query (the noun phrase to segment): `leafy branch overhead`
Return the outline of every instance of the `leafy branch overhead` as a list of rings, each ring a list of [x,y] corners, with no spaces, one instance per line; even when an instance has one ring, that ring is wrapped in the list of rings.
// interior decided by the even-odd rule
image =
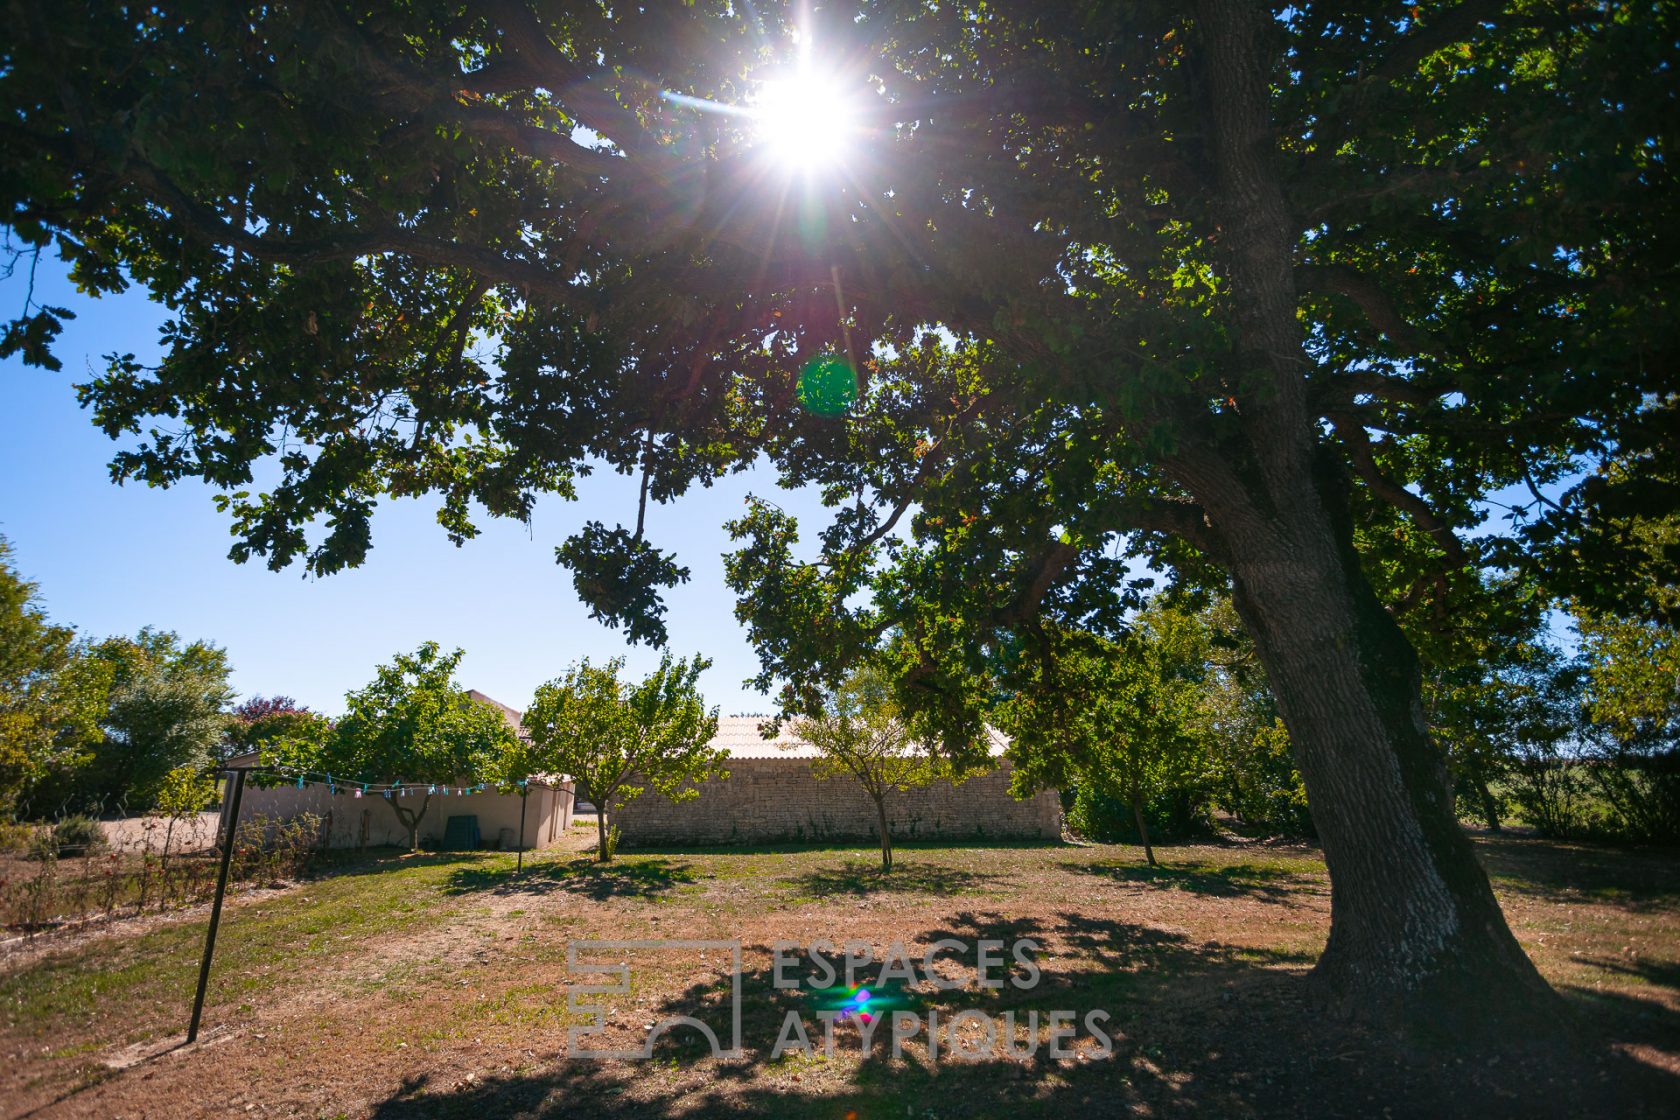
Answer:
[[[1000,9],[966,31],[962,12],[883,5],[813,29],[864,99],[870,136],[842,182],[783,206],[737,118],[687,109],[665,91],[741,105],[789,32],[790,12],[707,5],[628,19],[586,5],[550,15],[514,2],[356,17],[330,9],[266,9],[251,22],[229,20],[215,4],[179,3],[116,21],[90,7],[18,19],[4,77],[7,222],[25,254],[54,246],[90,293],[143,285],[175,308],[157,369],[120,354],[82,392],[105,430],[139,436],[114,459],[117,475],[164,484],[196,476],[229,490],[240,556],[333,571],[364,559],[379,495],[437,493],[452,537],[473,536],[472,508],[523,519],[540,493],[568,494],[592,461],[650,473],[658,501],[771,452],[787,476],[863,500],[846,547],[931,490],[988,509],[963,460],[977,444],[1023,470],[1008,499],[1069,513],[1065,497],[1101,492],[1076,535],[1090,546],[1129,530],[1195,539],[1204,514],[1176,484],[1252,423],[1216,201],[1223,172],[1199,82],[1206,14],[1169,6],[1102,15]],[[1328,447],[1422,527],[1438,562],[1470,559],[1455,535],[1476,522],[1475,496],[1530,479],[1551,486],[1595,455],[1657,455],[1671,385],[1673,217],[1658,52],[1666,33],[1633,17],[1559,21],[1470,3],[1420,8],[1414,17],[1298,6],[1264,30],[1271,58],[1289,60],[1272,109],[1292,230],[1292,298],[1308,325],[1302,367],[1313,408],[1335,423]],[[656,595],[680,569],[605,539],[566,548],[568,565],[603,543],[634,563],[625,579],[577,571],[600,616],[657,641]],[[828,347],[873,366],[859,431],[799,415],[792,367]],[[1520,536],[1563,558],[1613,494],[1567,485],[1555,504],[1527,503]],[[10,325],[4,346],[48,367],[62,309],[36,308]],[[935,321],[956,334],[958,352],[913,356],[915,331]],[[988,338],[1028,365],[981,375]],[[919,380],[954,361],[971,365],[967,388]],[[965,44],[938,62],[913,48],[918,36]],[[814,245],[800,229],[846,230]],[[638,436],[663,432],[650,457]]]

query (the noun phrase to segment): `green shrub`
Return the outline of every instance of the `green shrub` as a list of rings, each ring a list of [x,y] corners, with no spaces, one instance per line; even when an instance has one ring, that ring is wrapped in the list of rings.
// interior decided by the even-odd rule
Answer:
[[[1522,820],[1544,837],[1567,840],[1612,840],[1621,838],[1618,819],[1589,786],[1585,765],[1552,749],[1528,751],[1518,757],[1511,770],[1509,781],[1510,799]]]
[[[32,848],[37,828],[33,825],[21,822],[0,822],[0,853],[6,854],[27,852]]]
[[[1295,768],[1288,735],[1281,720],[1274,717],[1271,723],[1258,727],[1251,739],[1228,745],[1217,761],[1214,782],[1220,807],[1231,814],[1245,833],[1274,836],[1307,837],[1316,836],[1302,780]]]
[[[30,853],[33,858],[41,859],[50,856],[60,858],[89,854],[104,850],[107,846],[105,835],[98,821],[88,816],[76,815],[56,821],[50,831],[38,834],[35,838]]]
[[[1213,831],[1208,801],[1204,791],[1197,789],[1176,788],[1162,791],[1143,805],[1143,815],[1152,843],[1171,842],[1210,835]],[[1071,806],[1067,811],[1067,824],[1075,834],[1095,842],[1137,844],[1140,840],[1131,806],[1125,801],[1107,796],[1089,787],[1079,787],[1074,792]]]
[[[1616,838],[1633,842],[1667,844],[1680,843],[1680,752],[1650,756],[1627,755],[1600,760],[1588,766],[1588,779],[1609,807]]]

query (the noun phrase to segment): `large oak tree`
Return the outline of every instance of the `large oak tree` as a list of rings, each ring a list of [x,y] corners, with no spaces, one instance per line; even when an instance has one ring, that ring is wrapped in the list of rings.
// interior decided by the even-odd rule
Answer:
[[[793,54],[793,12],[773,4],[278,4],[180,3],[11,5],[0,67],[0,196],[22,252],[56,248],[90,292],[142,285],[173,310],[159,367],[119,355],[82,390],[100,426],[126,439],[113,472],[159,485],[194,476],[226,490],[240,557],[328,572],[362,560],[380,495],[439,493],[447,532],[468,538],[475,506],[516,518],[599,463],[642,475],[643,506],[619,528],[593,523],[559,550],[596,613],[642,640],[663,638],[658,592],[687,574],[644,536],[644,508],[767,455],[789,482],[820,484],[838,511],[815,566],[793,561],[789,519],[758,505],[737,528],[749,544],[731,568],[768,680],[799,681],[790,710],[850,656],[891,635],[910,669],[905,701],[963,745],[999,649],[1028,649],[1039,620],[1112,631],[1142,594],[1144,560],[1175,579],[1229,583],[1289,728],[1335,888],[1330,942],[1315,974],[1327,997],[1359,1010],[1497,1009],[1545,998],[1452,814],[1440,754],[1423,729],[1415,654],[1396,618],[1447,606],[1468,568],[1533,566],[1583,600],[1651,581],[1620,580],[1618,518],[1674,500],[1674,487],[1638,465],[1673,450],[1676,245],[1674,7],[1550,0],[1264,5],[1228,0],[1120,5],[884,0],[809,15],[806,59],[856,95],[861,129],[833,174],[803,178],[767,161],[740,106]],[[800,407],[799,369],[837,357],[858,369],[861,392],[841,419]],[[29,307],[0,346],[47,365],[61,309]],[[1467,538],[1494,493],[1521,516]]]

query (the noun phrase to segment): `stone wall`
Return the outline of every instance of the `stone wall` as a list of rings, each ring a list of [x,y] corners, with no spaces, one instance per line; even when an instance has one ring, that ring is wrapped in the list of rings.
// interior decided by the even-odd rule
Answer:
[[[621,830],[620,843],[627,847],[661,844],[722,844],[756,842],[792,842],[875,838],[878,826],[873,803],[856,782],[848,778],[817,779],[807,760],[738,758],[728,760],[729,779],[702,783],[698,798],[675,804],[651,792],[615,809],[610,818]],[[1052,790],[1021,802],[1008,794],[1009,767],[1005,766],[955,785],[943,781],[925,788],[890,793],[887,802],[890,832],[899,840],[942,838],[1057,839],[1061,833],[1061,802]]]
[[[264,789],[248,782],[242,796],[240,820],[286,821],[307,813],[321,818],[327,833],[327,846],[334,848],[374,847],[383,845],[408,846],[408,833],[382,795],[356,797],[343,786],[332,794],[325,785],[311,784],[300,789],[288,784]],[[520,796],[487,790],[470,795],[432,796],[418,830],[421,839],[441,843],[450,815],[476,815],[483,843],[496,847],[503,828],[509,829],[516,847],[522,809]],[[569,782],[555,789],[532,785],[523,810],[526,848],[544,848],[565,839],[571,818],[572,793]],[[418,807],[422,799],[413,793],[404,799],[404,808]]]

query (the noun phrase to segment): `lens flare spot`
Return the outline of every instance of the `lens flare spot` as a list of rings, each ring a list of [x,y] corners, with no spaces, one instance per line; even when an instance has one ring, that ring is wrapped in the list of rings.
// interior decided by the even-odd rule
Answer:
[[[813,415],[828,418],[844,415],[859,396],[856,372],[844,358],[831,354],[818,356],[805,364],[800,373],[798,381],[798,395],[801,406]]]

